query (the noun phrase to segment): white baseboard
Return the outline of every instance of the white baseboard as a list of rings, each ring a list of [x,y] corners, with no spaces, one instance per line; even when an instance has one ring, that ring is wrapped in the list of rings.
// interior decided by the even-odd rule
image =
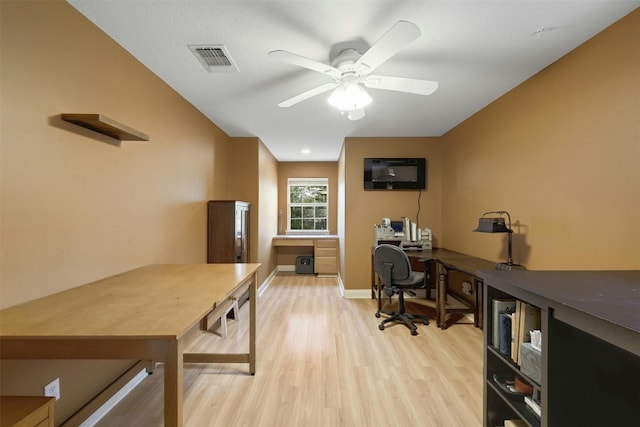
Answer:
[[[93,427],[130,392],[148,376],[146,369],[142,369],[138,374],[134,376],[131,380],[110,398],[99,408],[85,420],[80,425],[80,427]]]
[[[260,298],[263,294],[268,288],[276,276],[278,271],[278,267],[275,268],[263,282],[259,287],[258,290],[258,295]]]
[[[345,298],[352,299],[365,299],[363,298],[370,299],[371,297],[371,290],[369,289],[344,289],[344,291],[343,295]]]

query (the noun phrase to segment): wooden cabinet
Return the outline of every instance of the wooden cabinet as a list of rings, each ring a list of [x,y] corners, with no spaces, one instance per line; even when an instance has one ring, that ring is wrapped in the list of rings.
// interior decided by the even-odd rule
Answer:
[[[484,283],[484,427],[505,425],[505,420],[519,420],[529,427],[578,426],[640,426],[640,317],[640,271],[486,271],[480,273]],[[493,344],[494,312],[494,301],[511,299],[539,308],[542,345],[540,356],[540,370],[534,372],[535,377],[523,373],[522,362],[517,363]],[[501,386],[501,381],[515,376],[532,386],[535,393],[540,393],[539,416],[526,403],[525,395],[514,393]]]
[[[55,399],[51,397],[33,396],[2,396],[0,399],[0,427],[17,427],[54,427],[54,405]]]
[[[250,254],[249,248],[250,214],[250,204],[242,201],[208,201],[207,235],[207,263],[248,263]]]
[[[328,238],[326,239],[315,239],[314,256],[314,272],[318,274],[338,274],[338,240]]]

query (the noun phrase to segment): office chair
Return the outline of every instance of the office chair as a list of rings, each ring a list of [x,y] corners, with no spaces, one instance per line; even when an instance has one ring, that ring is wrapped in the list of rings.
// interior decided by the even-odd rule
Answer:
[[[382,312],[390,316],[382,321],[379,325],[379,330],[384,330],[386,323],[398,321],[402,322],[410,328],[412,335],[418,335],[417,328],[413,321],[416,319],[422,320],[423,324],[428,325],[429,321],[428,316],[406,313],[405,309],[404,292],[415,295],[410,289],[425,288],[424,273],[412,271],[408,257],[403,250],[393,245],[383,244],[376,247],[374,251],[374,264],[375,270],[381,279],[384,286],[385,293],[390,299],[394,294],[398,294],[398,304],[397,311],[393,312],[378,310],[375,315],[379,318]]]

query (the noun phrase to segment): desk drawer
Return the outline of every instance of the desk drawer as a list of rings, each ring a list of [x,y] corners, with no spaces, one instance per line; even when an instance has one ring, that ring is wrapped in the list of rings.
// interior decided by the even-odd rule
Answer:
[[[337,255],[337,248],[327,248],[317,247],[315,250],[315,256],[318,257],[334,257],[334,259]]]
[[[338,243],[337,239],[317,239],[316,238],[315,243],[316,248],[337,248],[338,244]]]
[[[296,247],[309,246],[314,247],[314,240],[310,239],[288,239],[285,238],[281,239],[273,239],[272,246],[291,246]]]
[[[315,273],[320,274],[337,274],[338,270],[337,263],[337,257],[320,257],[316,256],[314,260],[315,260]]]

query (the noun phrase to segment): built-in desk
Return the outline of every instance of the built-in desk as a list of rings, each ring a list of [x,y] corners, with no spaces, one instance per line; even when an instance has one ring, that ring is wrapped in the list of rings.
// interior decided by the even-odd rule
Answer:
[[[412,265],[412,269],[425,272],[425,285],[427,292],[426,297],[427,305],[434,305],[436,313],[435,318],[437,326],[443,329],[447,328],[447,318],[450,313],[470,313],[474,315],[474,326],[482,328],[482,280],[479,276],[480,271],[495,269],[495,263],[450,250],[439,248],[435,248],[431,250],[417,251],[406,251]],[[378,309],[382,307],[382,284],[374,270],[373,263],[373,248],[372,251],[372,298],[378,298]],[[450,276],[457,276],[454,284]],[[431,295],[430,289],[435,289],[435,295]],[[462,286],[465,282],[468,286]]]
[[[334,275],[338,273],[338,237],[334,235],[279,235],[274,237],[272,243],[274,247],[308,247],[313,248],[314,264],[314,273],[319,274],[327,274]]]

